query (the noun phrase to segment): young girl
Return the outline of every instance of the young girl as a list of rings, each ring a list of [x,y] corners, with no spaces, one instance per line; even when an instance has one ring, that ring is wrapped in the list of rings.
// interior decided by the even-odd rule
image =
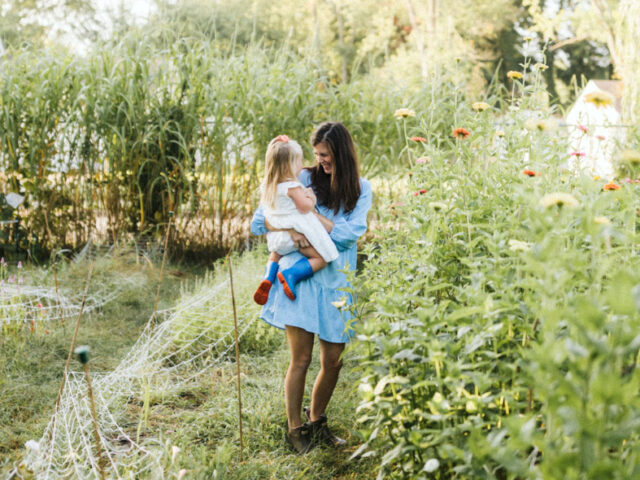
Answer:
[[[261,204],[264,210],[266,221],[277,230],[267,233],[267,245],[270,252],[265,275],[254,295],[255,302],[263,306],[267,301],[270,289],[276,278],[282,283],[285,294],[291,301],[296,299],[295,287],[298,282],[308,278],[339,256],[336,247],[323,226],[313,213],[316,203],[316,198],[311,188],[304,188],[297,178],[302,169],[302,150],[299,144],[283,134],[270,141],[265,158],[265,175],[262,185]],[[285,271],[278,272],[278,263],[282,256],[296,250],[305,256]],[[298,249],[290,237],[289,230],[294,230],[306,236],[311,246]]]

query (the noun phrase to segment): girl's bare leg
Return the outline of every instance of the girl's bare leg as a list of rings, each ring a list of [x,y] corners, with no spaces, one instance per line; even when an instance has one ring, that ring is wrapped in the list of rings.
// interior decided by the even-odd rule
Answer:
[[[309,245],[309,247],[299,249],[299,252],[307,258],[311,266],[314,273],[323,268],[326,267],[327,263],[313,247]]]
[[[290,362],[285,379],[285,402],[289,431],[302,425],[301,416],[302,401],[303,397],[307,370],[311,362],[314,338],[313,334],[300,328],[286,325],[285,329],[290,351]]]

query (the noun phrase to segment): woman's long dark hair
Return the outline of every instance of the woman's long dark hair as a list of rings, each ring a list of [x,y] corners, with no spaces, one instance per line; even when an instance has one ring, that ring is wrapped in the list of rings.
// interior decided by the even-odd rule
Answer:
[[[321,143],[325,145],[333,157],[332,173],[327,175],[319,164],[308,169],[311,173],[311,183],[315,188],[319,204],[332,209],[336,215],[342,205],[346,214],[354,209],[361,192],[358,160],[354,144],[350,133],[342,123],[336,122],[325,122],[318,127],[312,135],[311,142],[314,147]]]

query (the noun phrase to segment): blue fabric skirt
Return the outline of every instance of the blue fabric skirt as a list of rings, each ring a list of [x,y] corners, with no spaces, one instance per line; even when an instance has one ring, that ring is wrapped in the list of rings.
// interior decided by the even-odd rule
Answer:
[[[344,268],[347,257],[351,256],[349,250],[340,252],[339,258],[317,272],[309,279],[299,282],[296,286],[297,300],[292,301],[285,294],[281,283],[277,279],[270,291],[268,301],[262,308],[261,317],[265,322],[277,328],[284,329],[286,325],[298,327],[318,335],[320,339],[333,343],[347,343],[353,335],[352,323],[353,317],[348,308],[351,303],[351,298],[350,294],[339,289],[347,286],[346,275],[339,270]],[[294,252],[283,257],[279,263],[281,271],[289,267],[303,257],[299,252]],[[331,302],[340,302],[346,300],[344,307],[336,307]]]

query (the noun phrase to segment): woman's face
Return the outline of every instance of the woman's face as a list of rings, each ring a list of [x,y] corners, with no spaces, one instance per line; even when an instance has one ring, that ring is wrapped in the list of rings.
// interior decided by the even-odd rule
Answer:
[[[318,163],[326,174],[332,174],[334,161],[330,151],[325,142],[321,142],[323,143],[319,143],[313,147],[315,158]]]

